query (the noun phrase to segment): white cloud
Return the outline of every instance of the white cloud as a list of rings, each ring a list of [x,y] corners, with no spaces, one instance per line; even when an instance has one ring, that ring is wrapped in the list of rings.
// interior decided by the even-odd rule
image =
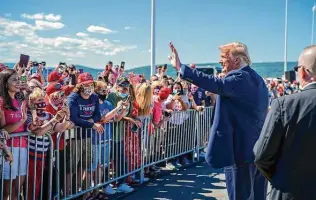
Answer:
[[[119,43],[121,41],[119,40],[113,40],[113,42]]]
[[[123,28],[126,30],[128,30],[132,27],[127,26]]]
[[[2,30],[0,30],[0,34],[6,36],[15,36],[13,35],[20,36],[31,36],[35,34],[34,32],[35,32],[36,27],[33,26],[25,22],[15,21],[0,17],[0,28],[4,29]]]
[[[90,25],[87,29],[88,32],[96,33],[100,33],[105,34],[113,33],[116,32],[112,30],[104,27],[91,25],[91,27]]]
[[[45,19],[48,21],[57,21],[61,20],[61,15],[47,14],[49,15],[45,15]]]
[[[115,55],[120,52],[125,52],[129,50],[136,49],[137,47],[137,45],[132,45],[134,46],[127,46],[115,47],[112,51],[108,52],[106,52],[103,54],[107,56],[111,56]]]
[[[76,35],[76,36],[81,37],[86,37],[90,35],[87,34],[82,32],[78,32]]]
[[[11,13],[5,13],[4,16],[7,17],[11,17]]]
[[[24,13],[20,15],[22,16],[21,17],[26,19],[39,20],[44,20],[44,19],[48,21],[57,21],[61,20],[61,15],[55,15],[51,13],[52,14],[44,15],[44,13],[39,13],[31,15],[29,14]]]
[[[44,19],[44,14],[43,13],[39,13],[32,15],[26,14],[24,13],[20,16],[23,18],[29,19],[40,20]]]
[[[35,21],[36,29],[39,30],[43,30],[56,29],[60,29],[64,27],[64,24],[59,22],[51,22],[39,20],[37,20]]]

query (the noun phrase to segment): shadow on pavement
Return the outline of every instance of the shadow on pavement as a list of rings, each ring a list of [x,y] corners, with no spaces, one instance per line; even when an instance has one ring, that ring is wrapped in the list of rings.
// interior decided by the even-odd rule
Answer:
[[[119,199],[124,200],[151,200],[149,199],[158,200],[191,200],[193,199],[198,200],[202,199],[219,200],[223,200],[228,199],[226,190],[225,183],[224,175],[222,170],[211,169],[204,161],[203,163],[194,164],[189,167],[180,169],[176,171],[163,171],[161,175],[156,179],[137,187],[133,187],[137,190],[135,192],[119,197]]]

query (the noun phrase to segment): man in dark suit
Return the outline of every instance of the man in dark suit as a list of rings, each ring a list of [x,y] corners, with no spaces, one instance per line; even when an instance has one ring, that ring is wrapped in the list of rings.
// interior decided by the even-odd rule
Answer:
[[[210,92],[217,94],[215,114],[206,155],[206,161],[214,168],[224,168],[226,183],[228,194],[230,200],[261,200],[266,199],[266,180],[255,167],[253,149],[255,143],[259,137],[267,113],[268,105],[268,91],[264,81],[250,66],[251,62],[248,53],[247,47],[241,43],[232,43],[220,47],[221,53],[221,58],[220,62],[226,75],[221,78],[205,74],[196,70],[181,64],[177,52],[172,43],[169,44],[173,55],[169,57],[172,64],[180,74],[181,78],[194,84]]]
[[[297,72],[298,78],[302,88],[302,92],[282,97],[273,100],[271,108],[265,122],[259,139],[256,144],[254,149],[255,155],[255,163],[257,167],[261,172],[270,182],[272,186],[272,190],[270,196],[272,200],[312,200],[316,199],[316,45],[305,48],[299,58],[298,66],[294,68]]]

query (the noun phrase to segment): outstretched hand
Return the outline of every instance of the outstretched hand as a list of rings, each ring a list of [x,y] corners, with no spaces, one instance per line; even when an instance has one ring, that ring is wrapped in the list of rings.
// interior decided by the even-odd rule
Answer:
[[[172,53],[171,56],[168,57],[171,64],[177,71],[179,71],[181,67],[181,63],[179,58],[178,53],[174,46],[172,42],[170,42],[169,45],[171,52]]]

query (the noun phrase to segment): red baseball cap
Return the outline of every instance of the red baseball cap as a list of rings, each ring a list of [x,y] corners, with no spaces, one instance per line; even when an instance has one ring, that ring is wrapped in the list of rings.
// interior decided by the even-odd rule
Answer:
[[[168,98],[171,92],[171,89],[169,88],[162,88],[162,90],[161,88],[158,94],[158,97],[159,95],[160,100],[164,100]]]
[[[29,80],[30,80],[34,79],[42,84],[41,77],[41,75],[37,73],[33,74],[32,74]]]
[[[94,82],[93,76],[89,73],[87,72],[80,74],[78,78],[78,84],[89,84]]]
[[[52,82],[63,81],[66,76],[62,74],[57,71],[55,71],[51,72],[48,76],[48,82],[50,83]]]
[[[46,94],[49,95],[55,92],[60,91],[64,91],[66,90],[66,86],[62,86],[60,83],[56,82],[55,83],[51,83],[47,86],[46,90]]]

